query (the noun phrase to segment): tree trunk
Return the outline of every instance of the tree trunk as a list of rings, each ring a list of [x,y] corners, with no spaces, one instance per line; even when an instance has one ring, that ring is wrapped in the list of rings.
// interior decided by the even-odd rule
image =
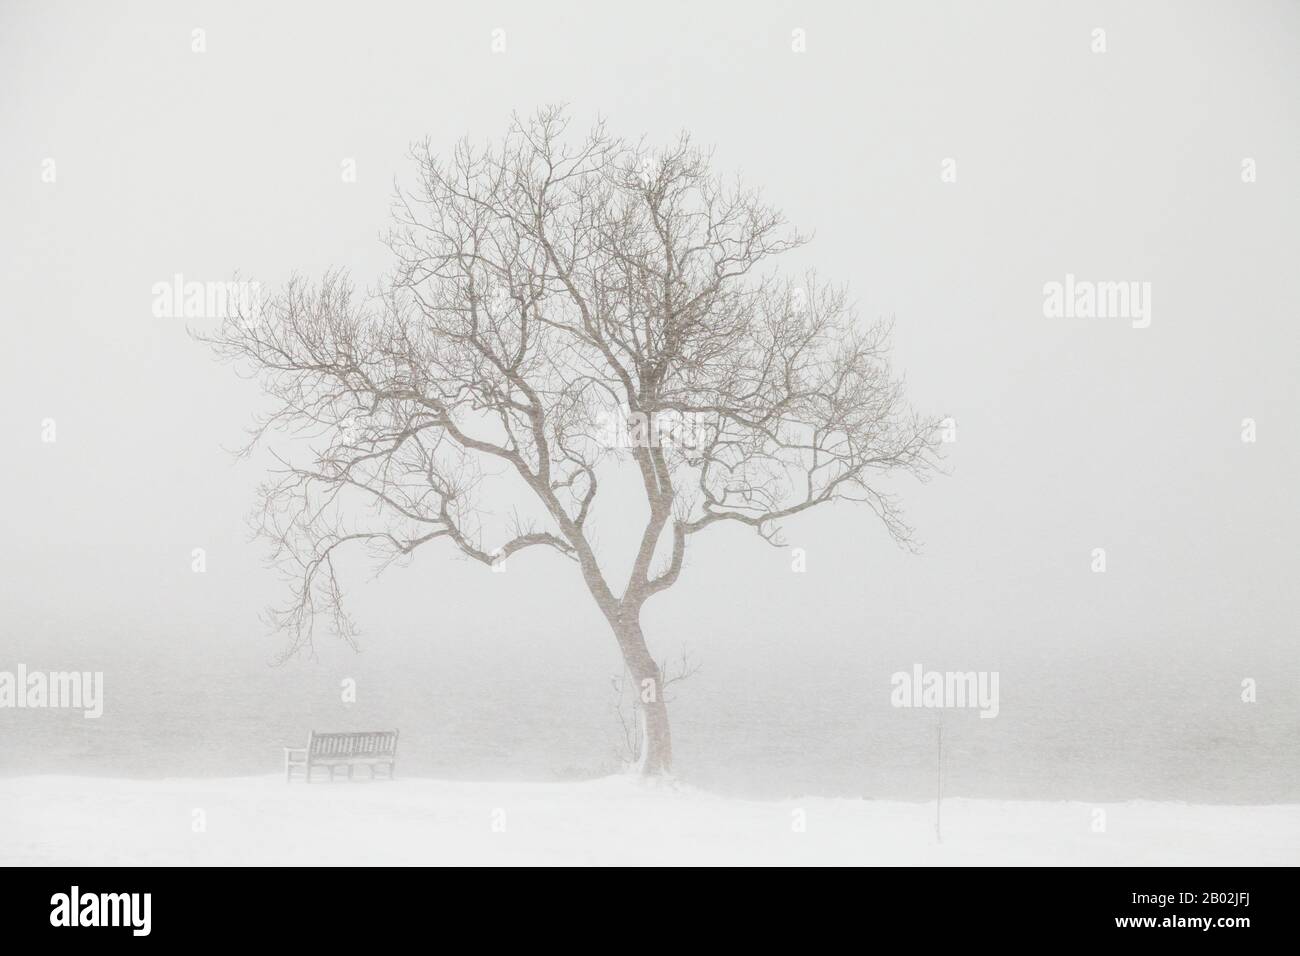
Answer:
[[[633,679],[633,692],[642,727],[642,738],[638,769],[642,776],[656,776],[670,774],[672,759],[671,734],[660,670],[650,654],[638,621],[630,620],[615,624],[615,634],[626,665]]]

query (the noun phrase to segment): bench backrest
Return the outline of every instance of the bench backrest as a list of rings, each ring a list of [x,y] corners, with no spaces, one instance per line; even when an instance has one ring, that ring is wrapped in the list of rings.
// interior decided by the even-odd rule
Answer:
[[[309,743],[309,752],[314,757],[346,757],[357,756],[378,757],[394,755],[397,747],[398,731],[361,732],[355,733],[329,733],[323,734],[312,731]]]

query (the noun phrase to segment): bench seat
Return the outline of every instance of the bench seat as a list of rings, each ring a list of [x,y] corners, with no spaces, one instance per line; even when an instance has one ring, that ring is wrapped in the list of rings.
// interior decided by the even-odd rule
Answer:
[[[368,767],[370,779],[378,779],[378,770],[383,769],[385,779],[395,779],[395,766],[398,730],[349,733],[319,733],[313,730],[309,735],[307,746],[300,748],[285,748],[285,782],[291,782],[295,774],[300,774],[306,783],[312,782],[312,771],[318,767],[328,770],[329,780],[334,780],[336,769],[347,767],[347,778],[352,779],[354,767]]]

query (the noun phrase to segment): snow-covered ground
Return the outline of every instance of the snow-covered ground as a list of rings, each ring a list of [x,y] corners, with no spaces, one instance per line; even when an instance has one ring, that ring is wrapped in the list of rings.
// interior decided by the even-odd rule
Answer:
[[[647,785],[624,776],[582,783],[472,783],[410,779],[387,783],[286,784],[278,777],[149,781],[31,775],[0,780],[0,864],[133,865],[190,864],[1045,864],[1258,864],[1300,864],[1300,806],[1217,806],[1143,802],[1111,804],[945,800],[942,808],[943,840],[935,840],[935,805],[931,804],[821,798],[760,802],[721,797],[678,784]],[[1094,831],[1099,811],[1104,813],[1104,832]]]

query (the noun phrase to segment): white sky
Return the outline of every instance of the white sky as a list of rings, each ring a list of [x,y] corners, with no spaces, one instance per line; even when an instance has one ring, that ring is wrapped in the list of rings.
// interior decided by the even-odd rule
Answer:
[[[844,648],[879,647],[874,679],[911,665],[995,669],[1009,656],[1116,654],[1121,660],[1229,653],[1227,679],[1296,665],[1300,335],[1295,321],[1299,162],[1300,12],[1291,4],[1060,4],[637,4],[635,16],[593,4],[560,16],[541,4],[4,3],[0,8],[0,329],[0,425],[8,452],[0,479],[0,593],[11,637],[29,649],[60,633],[172,655],[223,656],[230,641],[252,642],[269,657],[254,614],[281,593],[242,524],[260,472],[227,456],[257,405],[256,391],[185,336],[184,321],[152,317],[150,286],[173,275],[220,282],[236,273],[268,283],[342,264],[363,281],[388,265],[378,238],[409,141],[499,134],[512,111],[567,99],[580,126],[601,111],[619,133],[665,139],[684,127],[817,238],[797,262],[849,283],[864,316],[895,315],[898,360],[917,406],[957,418],[949,477],[901,489],[926,549],[917,557],[896,550],[868,512],[843,507],[788,524],[787,539],[808,552],[808,574],[791,574],[789,557],[732,528],[696,538],[680,585],[655,601],[647,629],[657,652],[686,641],[724,669],[746,643],[755,667],[834,666]],[[545,552],[518,556],[504,577],[430,548],[409,568],[357,587],[355,611],[373,641],[431,641],[446,661],[494,646],[556,660],[614,651],[571,566]],[[1152,282],[1153,324],[1043,318],[1042,284],[1065,277]],[[208,574],[190,573],[192,548],[207,549]],[[1092,548],[1107,548],[1108,573],[1090,573]],[[1258,183],[1240,182],[1242,157],[1257,159]],[[1239,441],[1242,418],[1258,421],[1258,443]],[[957,159],[958,182],[940,183],[942,158]],[[1090,53],[1092,28],[1106,29],[1108,53]],[[42,419],[57,419],[57,443],[41,444]],[[340,162],[356,158],[358,182],[341,183]],[[192,28],[206,29],[207,53],[190,52]],[[490,30],[506,30],[507,52],[490,53]],[[807,53],[790,52],[794,27],[807,30]],[[57,183],[39,178],[47,157],[57,161]]]

